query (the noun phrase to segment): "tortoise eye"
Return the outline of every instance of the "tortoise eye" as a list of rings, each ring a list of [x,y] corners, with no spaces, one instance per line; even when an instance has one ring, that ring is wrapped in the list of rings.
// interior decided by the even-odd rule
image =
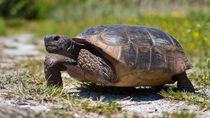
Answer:
[[[58,36],[57,36],[53,38],[55,39],[53,40],[58,41],[60,37]]]

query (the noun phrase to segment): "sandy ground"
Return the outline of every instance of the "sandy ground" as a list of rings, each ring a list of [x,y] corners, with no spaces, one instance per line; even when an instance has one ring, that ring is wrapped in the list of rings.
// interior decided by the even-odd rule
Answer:
[[[196,113],[199,118],[210,118],[210,111],[203,112],[199,111],[199,107],[196,105],[189,104],[185,102],[181,101],[175,101],[164,98],[159,94],[157,90],[147,89],[143,89],[136,91],[142,94],[135,96],[130,95],[114,94],[104,92],[90,91],[70,91],[71,94],[77,92],[79,96],[82,96],[88,98],[93,98],[93,100],[98,100],[102,96],[104,96],[106,101],[119,100],[119,103],[123,105],[123,110],[129,111],[127,112],[130,113],[136,112],[136,113],[145,117],[149,117],[162,116],[164,112],[172,113],[175,112],[182,112],[186,111],[189,112]],[[15,62],[26,59],[25,56],[36,55],[37,59],[38,58],[44,59],[44,55],[37,50],[39,47],[35,46],[33,43],[34,38],[32,34],[23,34],[18,36],[8,37],[0,37],[0,52],[1,60],[0,67],[7,67],[11,65]],[[32,101],[28,101],[24,103],[20,101],[9,100],[1,97],[2,94],[5,94],[9,91],[2,90],[0,87],[0,109],[0,117],[4,117],[25,116],[30,116],[30,114],[43,112],[44,111],[48,111],[52,104],[40,104]],[[3,115],[6,111],[8,114],[4,116],[4,115],[1,116],[2,113]],[[8,70],[8,73],[15,72]],[[71,86],[66,86],[67,88],[75,85],[69,85]],[[207,94],[209,94],[209,88],[208,90]],[[4,74],[8,74],[5,71]],[[63,76],[67,76],[65,73]]]

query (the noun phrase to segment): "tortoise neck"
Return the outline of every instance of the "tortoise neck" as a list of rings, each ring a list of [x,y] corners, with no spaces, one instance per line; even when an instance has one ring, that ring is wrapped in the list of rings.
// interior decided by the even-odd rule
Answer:
[[[71,55],[70,56],[71,58],[76,60],[80,51],[80,49],[84,48],[86,47],[82,44],[80,44],[74,41],[71,41],[69,44],[68,48],[67,49],[67,53]]]

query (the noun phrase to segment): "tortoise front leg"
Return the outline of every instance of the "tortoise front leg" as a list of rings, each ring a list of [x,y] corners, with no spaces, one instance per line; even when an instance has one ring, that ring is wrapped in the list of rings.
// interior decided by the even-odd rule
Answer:
[[[78,60],[77,59],[78,64],[83,71],[89,75],[91,75],[92,79],[90,79],[94,82],[97,82],[102,83],[106,85],[112,85],[110,84],[117,82],[114,68],[112,66],[105,58],[97,56],[89,51],[90,50],[82,49],[81,49],[79,53]]]
[[[177,84],[178,90],[182,91],[191,92],[195,92],[194,88],[191,82],[188,78],[185,72],[182,73],[174,76],[173,76],[172,80],[175,81],[177,81]]]
[[[58,87],[63,85],[61,76],[61,72],[60,71],[66,70],[66,68],[63,64],[65,61],[66,63],[65,57],[60,55],[54,54],[49,54],[51,55],[47,55],[45,59],[44,65],[44,69],[45,77],[47,81],[47,86],[56,86]]]

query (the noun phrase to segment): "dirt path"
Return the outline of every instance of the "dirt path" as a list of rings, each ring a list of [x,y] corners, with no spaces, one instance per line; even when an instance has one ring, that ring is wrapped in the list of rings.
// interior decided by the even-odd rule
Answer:
[[[196,113],[199,118],[210,118],[210,111],[201,112],[198,105],[189,104],[185,102],[181,101],[175,101],[164,98],[160,95],[158,90],[154,89],[148,89],[146,88],[144,89],[135,90],[135,92],[140,93],[140,95],[136,95],[128,94],[127,95],[121,94],[117,94],[107,93],[99,91],[70,91],[70,93],[78,93],[78,95],[87,98],[91,98],[94,100],[100,99],[100,96],[105,96],[105,101],[118,100],[118,103],[122,104],[124,110],[128,111],[129,114],[135,112],[140,115],[145,117],[149,117],[162,116],[165,112],[169,113],[180,112],[185,112]],[[34,38],[32,34],[23,34],[18,36],[10,37],[0,37],[0,69],[4,68],[8,70],[1,70],[0,74],[3,76],[7,74],[16,73],[16,71],[9,68],[13,63],[23,60],[28,59],[29,56],[33,56],[35,58],[44,59],[44,55],[38,50],[39,46],[43,47],[43,45],[39,45],[43,42],[41,42],[38,46],[33,43]],[[51,104],[40,104],[32,101],[28,101],[25,103],[18,101],[1,97],[1,95],[9,93],[9,90],[5,90],[0,88],[0,107],[2,107],[0,111],[0,117],[12,117],[17,116],[34,117],[30,114],[38,113],[50,110]],[[38,55],[35,57],[32,55]],[[75,85],[70,85],[73,86]]]

